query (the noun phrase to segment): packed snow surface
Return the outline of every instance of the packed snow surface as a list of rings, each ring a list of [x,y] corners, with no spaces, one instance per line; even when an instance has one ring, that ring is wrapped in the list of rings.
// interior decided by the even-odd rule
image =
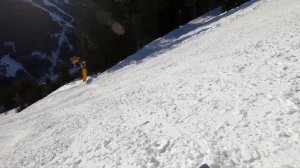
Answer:
[[[252,1],[232,11],[216,16],[200,18],[155,41],[108,71],[94,78],[90,78],[86,85],[79,80],[64,86],[20,113],[0,115],[0,168],[27,167],[42,167],[51,168],[56,167],[109,168],[197,168],[206,163],[212,168],[299,168],[300,162],[300,0],[262,0]]]

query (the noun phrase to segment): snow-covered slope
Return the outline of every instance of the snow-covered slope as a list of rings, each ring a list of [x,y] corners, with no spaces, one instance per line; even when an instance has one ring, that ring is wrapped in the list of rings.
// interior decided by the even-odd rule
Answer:
[[[255,2],[250,2],[235,10],[215,17],[200,18],[154,42],[110,70],[83,84],[79,81],[64,86],[44,99],[31,106],[21,113],[0,116],[0,167],[80,167],[85,168],[89,167],[124,168],[139,167],[196,168],[205,163],[212,168],[299,168],[300,164],[300,42],[300,0],[262,0]]]

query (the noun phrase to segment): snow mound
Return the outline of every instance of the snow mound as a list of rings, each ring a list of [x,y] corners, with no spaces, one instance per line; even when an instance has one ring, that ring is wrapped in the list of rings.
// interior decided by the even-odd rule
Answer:
[[[177,30],[155,41],[108,71],[84,84],[77,81],[67,85],[20,113],[0,117],[0,167],[6,168],[17,167],[74,167],[91,168],[95,167],[122,168],[140,167],[147,168],[198,168],[203,164],[207,164],[212,168],[241,168],[245,167],[268,168],[299,168],[300,162],[300,49],[300,0],[262,0],[249,2],[241,7],[226,13],[206,19],[200,18]]]

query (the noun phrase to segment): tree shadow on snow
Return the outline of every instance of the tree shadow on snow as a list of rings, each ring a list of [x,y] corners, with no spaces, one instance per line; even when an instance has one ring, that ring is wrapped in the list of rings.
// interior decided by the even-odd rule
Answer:
[[[202,22],[197,23],[197,20],[193,21],[182,27],[173,31],[162,37],[152,42],[137,52],[106,71],[108,73],[116,71],[128,65],[134,64],[138,64],[140,63],[146,58],[156,57],[156,56],[174,48],[179,44],[195,35],[200,34],[212,28],[211,24],[218,21],[223,18],[231,15],[239,11],[248,7],[257,2],[258,2],[258,0],[255,0],[247,2],[239,7],[236,8],[222,14],[217,13],[215,12],[209,13],[204,16],[208,17],[212,17],[211,19],[207,19]],[[194,32],[196,29],[200,29],[198,31]]]

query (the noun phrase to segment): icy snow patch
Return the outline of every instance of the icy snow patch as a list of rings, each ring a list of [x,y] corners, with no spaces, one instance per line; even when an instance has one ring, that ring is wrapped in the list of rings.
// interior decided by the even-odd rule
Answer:
[[[9,77],[14,77],[16,76],[16,72],[19,70],[20,70],[24,69],[22,65],[13,59],[8,55],[5,55],[4,57],[0,59],[0,64],[4,65],[6,69],[6,75]]]

